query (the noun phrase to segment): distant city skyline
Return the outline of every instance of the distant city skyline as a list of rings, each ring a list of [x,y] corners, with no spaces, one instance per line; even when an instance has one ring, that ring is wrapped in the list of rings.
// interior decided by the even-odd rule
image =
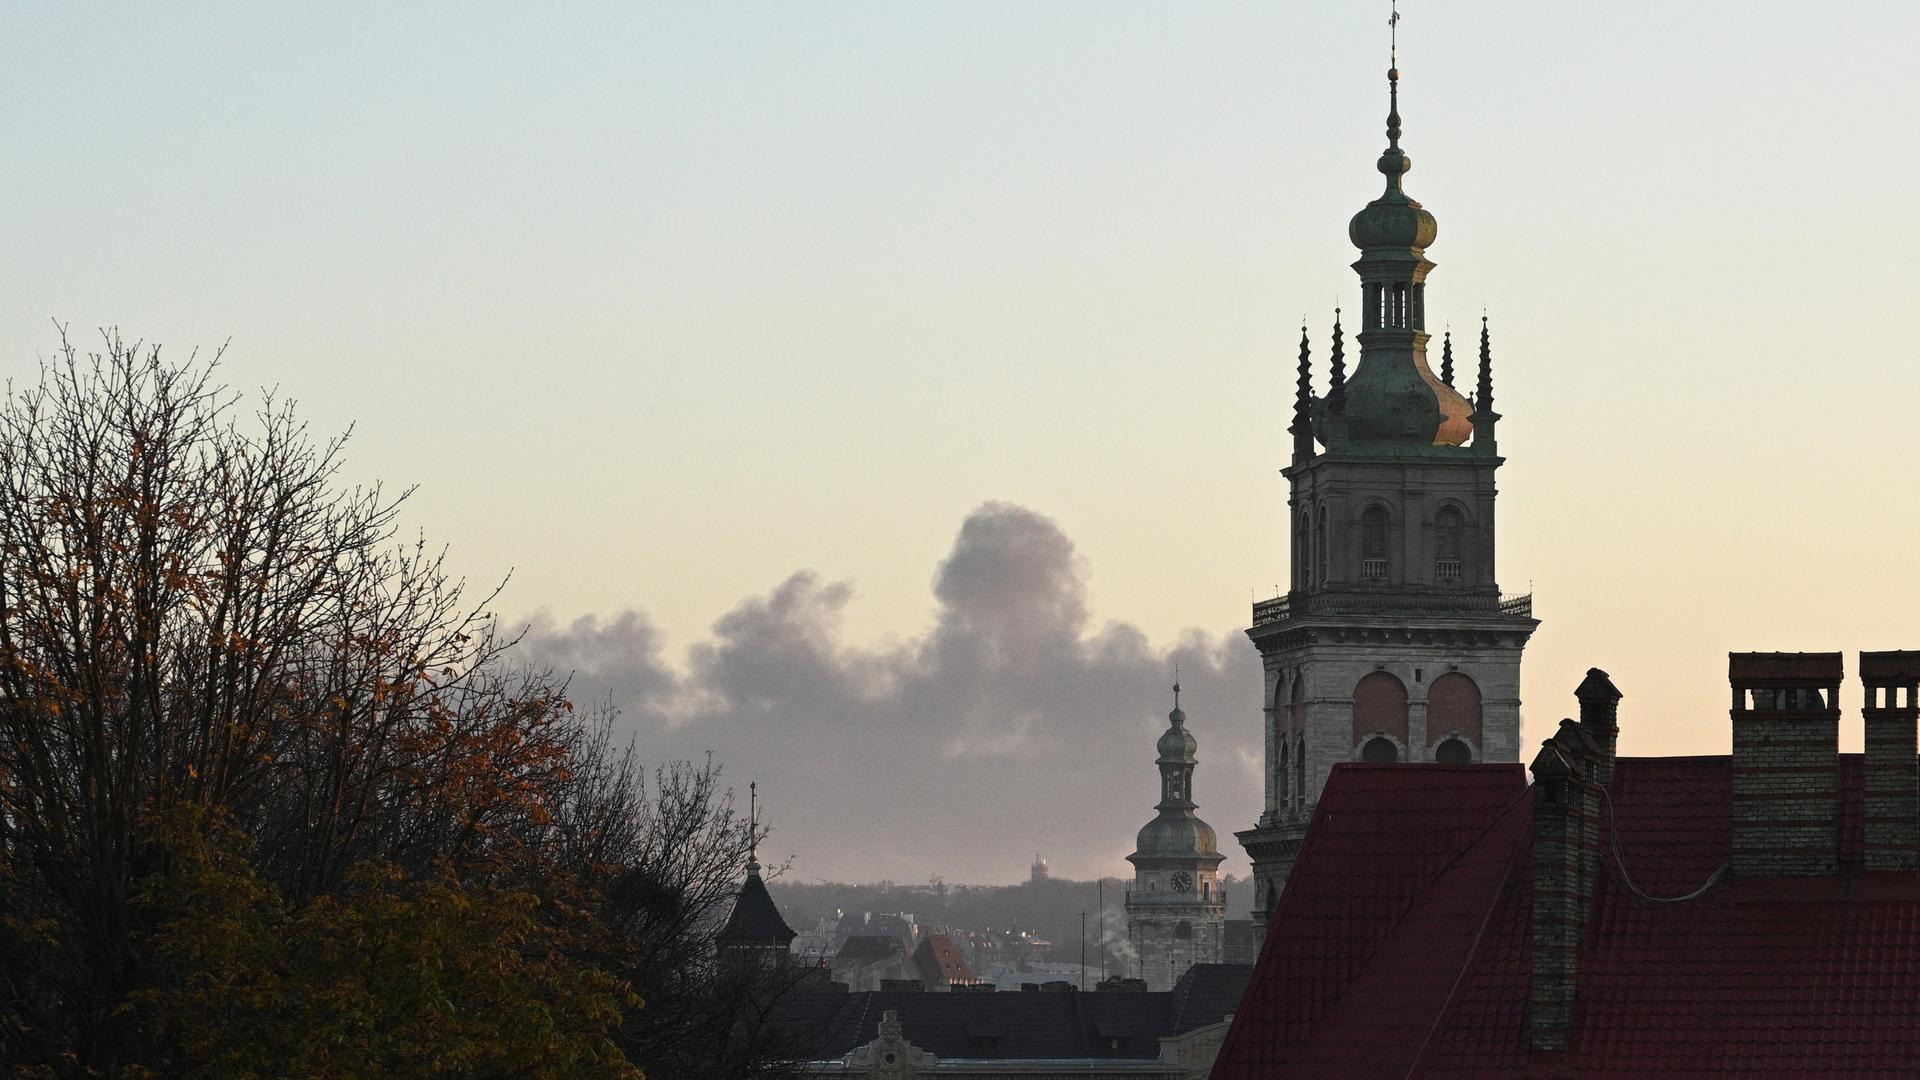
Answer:
[[[223,377],[238,390],[276,384],[322,434],[356,425],[345,479],[421,486],[407,516],[478,588],[514,573],[497,611],[532,626],[529,655],[577,672],[579,698],[618,704],[649,759],[715,752],[736,787],[760,780],[773,842],[799,879],[1018,882],[1037,848],[1061,878],[1117,877],[1156,796],[1152,756],[1177,658],[1199,754],[1199,812],[1224,834],[1251,824],[1260,803],[1260,659],[1243,635],[1249,604],[1288,580],[1284,481],[1292,365],[1304,314],[1322,381],[1333,307],[1357,303],[1345,222],[1379,188],[1388,5],[1088,3],[573,6],[563,13],[487,4],[172,11],[13,7],[0,16],[0,121],[9,133],[9,259],[0,264],[0,378],[31,384],[63,321],[84,346],[104,323],[178,351],[230,342]],[[1622,691],[1623,755],[1726,753],[1725,652],[1749,649],[1895,649],[1920,644],[1920,579],[1910,570],[1920,511],[1903,495],[1920,371],[1903,334],[1917,224],[1883,191],[1910,170],[1905,51],[1920,15],[1905,5],[1435,5],[1405,0],[1400,34],[1409,190],[1440,217],[1430,323],[1465,330],[1488,311],[1500,381],[1502,586],[1534,593],[1542,625],[1523,666],[1523,748],[1548,735],[1588,666],[1606,667]]]

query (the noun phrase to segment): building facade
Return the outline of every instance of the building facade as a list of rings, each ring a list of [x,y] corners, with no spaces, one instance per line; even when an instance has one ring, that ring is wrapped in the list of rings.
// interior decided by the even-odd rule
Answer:
[[[1496,576],[1496,472],[1503,461],[1497,446],[1490,338],[1482,319],[1477,386],[1471,400],[1456,389],[1450,335],[1438,375],[1427,360],[1427,249],[1437,235],[1437,220],[1401,187],[1412,162],[1399,146],[1398,69],[1390,71],[1389,145],[1377,164],[1387,188],[1349,223],[1361,290],[1358,367],[1347,377],[1341,323],[1336,310],[1327,394],[1313,395],[1309,342],[1303,330],[1288,468],[1291,578],[1287,593],[1254,606],[1249,636],[1264,658],[1265,768],[1264,811],[1254,827],[1237,835],[1254,865],[1256,922],[1262,930],[1288,875],[1326,779],[1336,762],[1509,762],[1518,761],[1521,653],[1535,627],[1530,596],[1503,596]]]
[[[1224,858],[1218,851],[1215,831],[1196,815],[1193,789],[1197,742],[1186,728],[1176,683],[1169,727],[1157,742],[1157,765],[1162,779],[1156,817],[1138,832],[1136,852],[1128,856],[1136,871],[1125,901],[1130,943],[1137,956],[1137,972],[1151,991],[1168,991],[1192,965],[1219,963],[1223,955],[1226,907],[1217,869]]]

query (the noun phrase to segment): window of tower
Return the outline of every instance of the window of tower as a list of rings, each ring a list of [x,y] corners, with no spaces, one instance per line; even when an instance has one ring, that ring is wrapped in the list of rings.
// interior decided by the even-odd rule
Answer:
[[[1457,738],[1449,737],[1440,742],[1434,753],[1434,761],[1444,764],[1470,764],[1473,760],[1472,750],[1466,743]]]
[[[1398,750],[1392,741],[1384,737],[1374,737],[1366,742],[1362,749],[1361,760],[1370,763],[1393,763],[1398,761]]]
[[[1296,736],[1293,755],[1294,765],[1294,781],[1293,790],[1295,810],[1297,814],[1304,806],[1306,785],[1305,780],[1306,758],[1304,751],[1304,734]]]
[[[1444,582],[1460,581],[1463,575],[1464,519],[1458,508],[1449,506],[1442,509],[1436,518],[1436,547],[1435,576],[1437,581]]]
[[[1362,577],[1373,580],[1384,580],[1387,576],[1389,519],[1386,509],[1378,505],[1372,505],[1363,512],[1361,521]]]
[[[1314,556],[1315,578],[1317,582],[1324,583],[1328,576],[1328,537],[1329,533],[1327,509],[1323,506],[1318,512],[1318,528],[1314,538]]]
[[[1362,678],[1353,690],[1352,746],[1361,746],[1377,736],[1386,738],[1389,749],[1406,743],[1408,732],[1408,695],[1404,684],[1390,672],[1375,671]],[[1363,760],[1374,760],[1363,755]]]
[[[1174,931],[1174,937],[1178,940],[1189,940],[1193,937],[1192,926],[1190,922],[1183,921],[1176,924]]]
[[[1304,588],[1312,584],[1311,540],[1312,520],[1310,513],[1304,512],[1300,516],[1296,538],[1296,554],[1294,564],[1294,577],[1297,588]]]
[[[1277,801],[1280,806],[1290,805],[1291,795],[1289,789],[1290,767],[1289,747],[1284,740],[1279,748],[1279,758],[1276,769],[1277,789]]]
[[[1440,760],[1437,747],[1441,740],[1452,738],[1463,741],[1469,748],[1482,745],[1483,733],[1482,693],[1472,679],[1464,673],[1455,671],[1442,675],[1431,684],[1428,691],[1427,726],[1430,744],[1435,746],[1435,760]]]

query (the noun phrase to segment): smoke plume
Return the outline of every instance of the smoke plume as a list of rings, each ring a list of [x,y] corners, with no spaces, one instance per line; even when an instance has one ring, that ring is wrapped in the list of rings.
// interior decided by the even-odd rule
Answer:
[[[869,650],[841,644],[838,626],[853,589],[801,570],[765,594],[741,600],[678,665],[665,658],[660,633],[641,610],[559,624],[544,615],[534,618],[521,646],[530,660],[572,674],[576,702],[612,701],[648,760],[715,755],[736,787],[760,780],[775,855],[791,854],[802,879],[1001,882],[1022,878],[1033,851],[1045,851],[1059,876],[1125,875],[1134,832],[1151,818],[1158,788],[1152,744],[1167,724],[1170,672],[1178,660],[1189,726],[1201,743],[1196,789],[1201,811],[1221,835],[1229,870],[1243,861],[1230,833],[1251,824],[1260,803],[1260,664],[1241,633],[1187,630],[1170,650],[1153,649],[1141,629],[1123,623],[1089,626],[1085,564],[1055,522],[1019,506],[991,502],[970,513],[934,578],[937,622],[924,636],[897,646]]]

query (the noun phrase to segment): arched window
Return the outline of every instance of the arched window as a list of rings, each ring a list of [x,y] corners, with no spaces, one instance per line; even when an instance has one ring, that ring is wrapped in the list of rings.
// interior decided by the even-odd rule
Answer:
[[[1398,750],[1392,741],[1384,737],[1374,737],[1366,742],[1362,749],[1361,760],[1371,763],[1395,763],[1398,759]]]
[[[1457,738],[1446,738],[1439,744],[1434,753],[1434,761],[1444,764],[1470,764],[1473,760],[1472,750],[1464,742]]]
[[[1361,679],[1354,687],[1352,717],[1352,746],[1359,746],[1378,734],[1389,738],[1389,745],[1406,743],[1408,732],[1408,695],[1404,684],[1390,672],[1374,671]]]
[[[1442,739],[1456,738],[1464,742],[1469,748],[1481,745],[1483,736],[1482,699],[1480,690],[1470,677],[1463,673],[1455,671],[1444,674],[1433,681],[1428,691],[1427,726],[1429,745],[1435,747],[1434,760],[1439,760],[1437,748]]]
[[[1306,758],[1304,751],[1304,735],[1296,735],[1293,755],[1294,765],[1294,782],[1293,786],[1294,808],[1297,814],[1304,806],[1306,785],[1305,780]]]
[[[1361,529],[1362,577],[1371,580],[1384,580],[1388,575],[1388,542],[1389,520],[1387,511],[1379,505],[1368,506],[1361,516]]]
[[[1435,579],[1440,582],[1453,582],[1463,579],[1464,520],[1458,508],[1449,506],[1442,509],[1436,517]]]
[[[1283,807],[1290,806],[1291,798],[1289,787],[1291,768],[1289,749],[1290,738],[1282,740],[1279,752],[1279,758],[1276,771],[1277,805]]]
[[[1311,539],[1312,525],[1311,514],[1303,512],[1299,519],[1295,540],[1295,556],[1293,566],[1293,573],[1296,588],[1306,588],[1312,584]]]
[[[1329,533],[1327,509],[1323,506],[1318,513],[1318,521],[1317,532],[1314,537],[1314,552],[1315,582],[1324,584],[1328,578],[1328,537]]]

